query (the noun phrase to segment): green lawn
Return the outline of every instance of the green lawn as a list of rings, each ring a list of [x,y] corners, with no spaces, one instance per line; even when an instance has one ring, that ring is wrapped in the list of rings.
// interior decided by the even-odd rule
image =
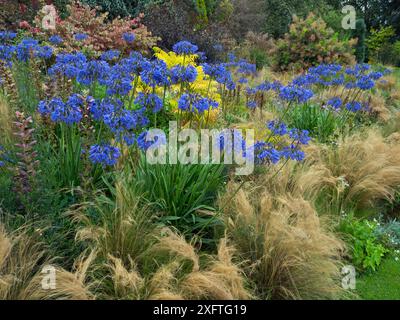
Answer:
[[[400,300],[400,261],[395,261],[392,257],[383,261],[377,272],[373,273],[369,275],[364,275],[357,279],[357,292],[359,296],[363,299],[368,300]]]

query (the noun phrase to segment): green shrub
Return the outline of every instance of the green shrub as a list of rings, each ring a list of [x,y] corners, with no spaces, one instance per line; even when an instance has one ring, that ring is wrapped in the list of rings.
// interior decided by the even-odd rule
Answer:
[[[377,223],[367,220],[354,220],[351,215],[343,220],[339,226],[339,230],[344,233],[351,251],[352,262],[355,266],[357,268],[362,271],[376,271],[377,267],[380,265],[382,258],[388,251],[378,240],[376,235]]]
[[[367,28],[366,30],[366,25],[364,19],[358,19],[356,22],[356,29],[354,32],[353,36],[358,39],[358,41],[356,47],[355,55],[358,63],[362,63],[365,61],[366,53],[366,47],[365,43]]]
[[[276,49],[275,41],[267,34],[257,33],[249,31],[246,35],[244,40],[240,46],[239,51],[239,55],[257,66],[257,69],[261,69],[265,66],[270,64],[271,61],[270,56]]]
[[[378,30],[371,29],[371,35],[367,38],[366,43],[368,49],[368,53],[370,62],[375,63],[393,63],[391,55],[393,51],[393,47],[391,43],[392,38],[395,36],[395,32],[394,27],[391,26],[387,27],[383,27]]]
[[[337,131],[341,126],[340,119],[335,112],[330,109],[324,108],[318,105],[310,104],[303,104],[291,108],[284,118],[289,127],[295,128],[303,130],[308,130],[311,136],[315,138],[320,142],[328,142],[333,140]]]
[[[143,156],[135,173],[135,178],[141,191],[146,199],[156,208],[161,212],[161,222],[167,225],[172,225],[179,229],[183,234],[193,234],[217,223],[219,219],[214,219],[215,211],[213,204],[216,198],[218,190],[222,186],[225,179],[224,170],[224,165],[215,165],[211,164],[205,165],[162,164],[150,165]]]
[[[400,222],[394,219],[387,222],[379,222],[375,231],[375,233],[377,236],[380,242],[384,244],[386,248],[387,247],[396,250],[400,249]]]
[[[332,29],[328,28],[325,22],[312,13],[305,19],[300,19],[295,16],[289,30],[285,35],[283,39],[279,39],[277,43],[277,50],[274,58],[276,70],[292,70],[301,71],[318,64],[324,63],[328,64],[333,63],[337,63],[350,64],[354,62],[353,47],[356,40],[344,41],[340,41],[338,36]]]

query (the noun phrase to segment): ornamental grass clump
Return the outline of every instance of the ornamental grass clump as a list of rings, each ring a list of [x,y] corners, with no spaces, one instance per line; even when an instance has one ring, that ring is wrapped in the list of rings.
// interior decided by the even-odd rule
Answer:
[[[87,273],[94,294],[101,299],[243,299],[250,298],[251,294],[246,289],[246,283],[240,268],[234,261],[234,248],[228,244],[227,239],[222,239],[219,244],[216,256],[200,253],[196,244],[187,242],[185,238],[171,229],[164,227],[158,223],[154,214],[142,202],[135,189],[134,180],[128,174],[119,176],[119,182],[112,191],[113,200],[99,194],[94,203],[88,203],[70,212],[76,222],[80,222],[82,227],[77,234],[77,240],[86,242],[95,255],[88,266]],[[90,215],[91,210],[96,210],[97,215]]]
[[[318,183],[322,198],[320,204],[334,213],[339,214],[343,211],[347,212],[352,209],[362,210],[374,209],[382,200],[393,201],[400,179],[400,169],[399,146],[395,141],[391,143],[385,140],[381,133],[375,129],[370,129],[365,132],[356,133],[343,139],[337,146],[328,146],[322,145],[308,150],[308,163],[315,167],[324,168],[325,172]]]
[[[232,191],[237,190],[235,184],[229,185],[227,194],[220,200],[225,203],[224,216],[227,228],[227,237],[237,249],[237,256],[242,262],[241,266],[256,296],[262,299],[334,299],[342,296],[343,292],[340,286],[340,273],[341,259],[344,247],[342,242],[331,232],[328,225],[320,219],[311,202],[304,199],[301,194],[291,192],[290,188],[295,187],[295,182],[285,185],[285,175],[275,177],[272,173],[266,175],[258,186],[251,184],[240,190],[232,197]]]
[[[74,274],[54,265],[55,261],[49,257],[45,244],[39,240],[40,235],[37,231],[32,233],[30,226],[24,226],[15,231],[8,233],[3,224],[0,224],[0,298],[3,300],[30,300],[65,299],[91,299],[92,296],[84,283],[85,279],[85,262],[79,265],[77,260],[77,266]],[[56,278],[56,286],[53,290],[43,289],[43,283],[48,285],[52,284],[43,277],[49,274],[47,270],[54,270]]]

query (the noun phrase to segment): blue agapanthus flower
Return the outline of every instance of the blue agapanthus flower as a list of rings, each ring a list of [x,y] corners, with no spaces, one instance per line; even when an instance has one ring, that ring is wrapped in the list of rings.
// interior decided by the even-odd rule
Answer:
[[[159,96],[155,94],[145,94],[141,92],[140,92],[135,100],[135,104],[141,105],[140,106],[150,110],[154,113],[156,113],[160,111],[163,107],[163,102]]]
[[[109,74],[111,69],[109,65],[106,61],[100,60],[93,60],[86,63],[83,63],[80,69],[77,74],[76,79],[78,83],[88,86],[97,81],[103,85],[107,84]]]
[[[130,93],[134,77],[124,63],[119,63],[113,66],[112,66],[110,71],[108,75],[106,83],[107,89],[106,91],[108,95],[119,95],[124,96]]]
[[[373,80],[367,75],[362,75],[356,82],[356,86],[361,89],[365,91],[365,90],[369,90],[373,88],[375,84]]]
[[[171,71],[171,80],[173,84],[175,84],[183,82],[187,82],[191,83],[195,81],[197,77],[197,71],[195,67],[191,65],[187,66],[187,67],[179,65],[173,67],[170,71]]]
[[[65,76],[70,79],[75,78],[78,74],[84,67],[87,61],[86,57],[83,53],[79,52],[74,54],[73,53],[59,54],[56,57],[56,63],[48,69],[48,74],[53,77],[58,75],[61,76]]]
[[[217,108],[219,104],[215,101],[211,99],[203,97],[199,95],[195,94],[190,94],[184,93],[180,98],[178,102],[178,107],[179,109],[184,111],[193,112],[197,111],[198,113],[202,113],[208,110]]]
[[[34,52],[35,57],[41,58],[44,59],[49,59],[53,56],[53,52],[54,52],[53,48],[49,46],[40,46],[38,47],[37,48],[35,54]]]
[[[40,101],[38,107],[38,112],[43,115],[49,115],[52,122],[62,122],[68,125],[80,122],[82,118],[82,108],[84,103],[84,99],[80,95],[76,94],[72,94],[68,99],[65,104],[62,99],[56,97],[52,99],[47,103],[46,101]]]
[[[94,120],[98,121],[103,119],[105,115],[110,114],[117,112],[123,108],[123,103],[119,99],[115,99],[107,98],[100,100],[96,100],[90,97],[87,98],[88,103],[88,107],[91,114]]]
[[[5,62],[5,63],[9,65],[11,64],[11,60],[13,57],[16,51],[16,47],[15,46],[1,45],[0,46],[0,60]]]
[[[307,145],[311,139],[311,138],[309,135],[309,131],[305,130],[301,130],[296,128],[289,130],[288,134],[289,134],[290,139],[293,139],[295,144]]]
[[[117,162],[121,154],[120,150],[116,147],[106,144],[98,144],[90,147],[89,152],[89,158],[92,163],[96,164],[100,164],[105,167],[106,166],[114,166]]]
[[[113,133],[117,135],[141,128],[147,126],[149,123],[149,119],[145,115],[146,108],[142,108],[137,110],[129,110],[121,108],[110,113],[104,114],[103,119],[104,123],[108,126]]]
[[[342,99],[339,97],[334,97],[329,100],[328,99],[327,105],[333,107],[334,109],[338,109],[342,107],[343,103]]]
[[[280,92],[279,97],[284,100],[291,102],[292,101],[300,103],[304,103],[311,99],[314,95],[312,90],[309,89],[296,86],[285,86],[280,89]]]
[[[134,33],[130,32],[130,33],[127,32],[122,35],[123,40],[127,42],[128,43],[133,43],[136,37]]]
[[[169,70],[165,62],[161,60],[155,60],[153,61],[144,61],[142,64],[142,70],[140,74],[142,81],[147,85],[152,87],[161,86],[166,86],[170,84],[169,74]]]
[[[287,134],[288,133],[288,129],[285,123],[279,120],[272,120],[267,123],[267,128],[275,135],[283,136]]]
[[[166,138],[165,136],[157,135],[151,138],[149,134],[148,136],[149,131],[144,131],[138,135],[137,140],[137,144],[139,148],[140,149],[144,151],[151,147],[156,147],[160,145],[164,145],[167,143]]]
[[[249,100],[248,102],[247,100],[246,106],[251,109],[255,109],[257,106],[257,102],[254,100]]]
[[[48,41],[54,45],[58,45],[62,43],[63,41],[62,37],[61,37],[58,35],[54,35],[50,36],[48,40],[50,40]]]
[[[173,51],[178,54],[183,55],[189,55],[197,53],[199,47],[187,41],[181,41],[173,45]]]
[[[0,42],[3,42],[9,40],[15,39],[17,37],[17,33],[9,31],[0,31]]]
[[[88,35],[84,33],[78,33],[74,35],[74,39],[78,41],[83,41],[87,39],[88,37]]]
[[[23,61],[25,62],[34,54],[38,47],[38,41],[34,39],[28,38],[27,39],[23,39],[16,47],[17,58],[19,61]]]
[[[355,112],[357,112],[363,109],[363,105],[360,102],[356,101],[352,101],[354,102],[350,102],[345,105],[345,108],[350,111]]]
[[[100,59],[107,61],[110,61],[115,60],[119,58],[121,52],[118,50],[109,50],[102,53]]]

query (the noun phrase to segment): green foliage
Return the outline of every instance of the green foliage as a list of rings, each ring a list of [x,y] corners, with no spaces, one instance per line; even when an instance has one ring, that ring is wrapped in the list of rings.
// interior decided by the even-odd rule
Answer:
[[[80,185],[80,174],[82,171],[82,151],[81,138],[77,129],[73,126],[68,126],[64,124],[60,124],[59,131],[59,135],[58,139],[59,143],[58,147],[55,152],[56,152],[58,158],[58,162],[63,171],[59,171],[58,179],[61,187],[72,188]]]
[[[206,228],[215,225],[219,220],[214,218],[215,212],[213,204],[219,189],[222,185],[225,179],[224,170],[224,165],[215,165],[211,164],[205,165],[162,164],[150,165],[143,156],[135,173],[135,178],[140,190],[144,193],[144,197],[156,208],[161,212],[161,216],[160,221],[168,225],[172,225],[179,229],[183,234],[193,234]]]
[[[395,34],[395,29],[391,26],[388,27],[383,27],[379,29],[371,29],[370,36],[366,39],[366,43],[368,50],[369,57],[370,61],[376,63],[380,62],[385,63],[391,62],[386,59],[388,53],[393,49],[390,43]]]
[[[400,264],[398,259],[394,258],[388,258],[383,261],[378,271],[372,274],[365,274],[358,278],[357,279],[356,287],[358,295],[363,299],[368,300],[398,300],[400,296],[400,283],[398,280],[398,276],[400,273]]]
[[[333,110],[326,108],[322,108],[321,106],[312,104],[305,104],[292,107],[287,113],[284,121],[290,127],[309,131],[310,135],[320,142],[326,143],[334,140],[338,129],[342,127],[341,119]]]
[[[376,234],[378,238],[381,243],[384,243],[385,247],[391,248],[395,250],[396,250],[400,249],[400,222],[396,220],[391,220],[387,222],[380,222],[377,227],[375,231]]]
[[[271,60],[270,55],[274,52],[276,48],[274,39],[273,39],[266,34],[255,33],[253,32],[248,32],[245,37],[245,38],[238,51],[239,56],[246,59],[250,62],[256,65],[257,69],[261,69],[265,66],[271,64]]]
[[[356,29],[354,32],[353,36],[358,39],[358,41],[356,47],[355,55],[358,63],[362,63],[365,61],[366,53],[366,46],[365,42],[366,38],[366,33],[367,31],[365,21],[362,19],[358,19],[356,22]]]
[[[71,1],[69,0],[53,0],[53,3],[56,8],[57,8],[58,14],[62,19],[64,19],[69,15],[67,7],[68,5]]]
[[[383,245],[379,243],[376,233],[377,224],[374,222],[366,220],[354,220],[352,216],[348,216],[340,224],[339,230],[346,235],[348,244],[351,249],[352,262],[360,271],[376,271],[377,267],[380,265],[382,258],[388,251]]]
[[[311,13],[306,19],[302,19],[294,17],[288,33],[286,33],[283,39],[279,39],[277,43],[277,50],[274,58],[275,62],[275,69],[280,70],[294,70],[299,71],[307,69],[312,66],[323,63],[327,64],[336,63],[350,64],[354,62],[353,47],[355,40],[345,41],[340,41],[332,29],[328,28],[326,24],[322,19]]]

